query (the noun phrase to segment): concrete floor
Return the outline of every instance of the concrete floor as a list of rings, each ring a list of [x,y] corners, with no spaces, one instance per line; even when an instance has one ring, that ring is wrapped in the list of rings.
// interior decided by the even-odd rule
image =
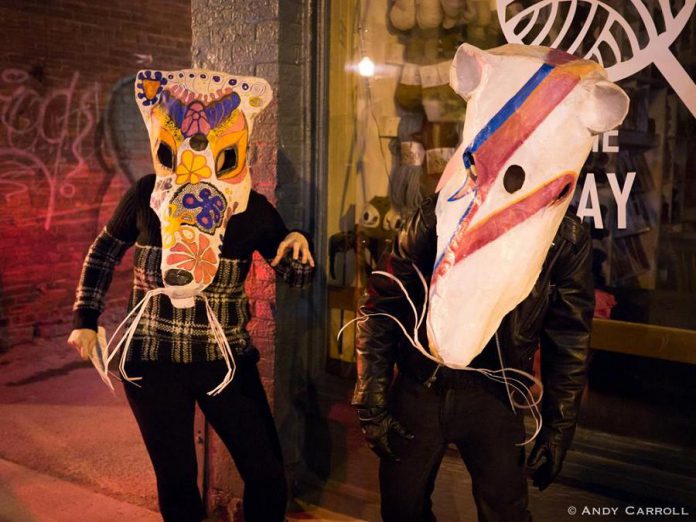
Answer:
[[[0,459],[38,473],[26,476],[27,483],[36,484],[41,477],[49,477],[70,485],[153,512],[157,509],[154,477],[136,425],[118,385],[115,396],[103,385],[89,363],[82,362],[73,350],[59,340],[51,341],[40,340],[30,345],[17,346],[0,356],[0,438]],[[31,499],[18,493],[18,499],[24,502]],[[12,471],[19,477],[21,469],[16,468]],[[15,490],[11,485],[4,492]],[[98,497],[86,496],[96,502]],[[8,505],[3,501],[0,510]]]
[[[353,410],[344,400],[324,403],[324,413],[329,422],[328,430],[331,435],[331,472],[327,481],[303,494],[303,498],[314,504],[324,506],[334,511],[349,514],[358,520],[379,521],[379,501],[377,476],[378,460],[364,444]],[[629,504],[608,496],[590,492],[561,483],[555,483],[542,493],[533,487],[529,482],[530,508],[535,522],[556,522],[577,519],[568,512],[574,508],[581,512],[583,508],[619,508],[618,516],[612,516],[610,520],[635,520],[635,517],[622,516],[621,511]],[[439,522],[476,521],[476,510],[471,492],[471,479],[456,451],[449,451],[445,456],[438,475],[433,496],[434,510]]]
[[[158,520],[154,477],[136,425],[118,385],[114,396],[103,385],[90,365],[79,360],[74,352],[59,339],[54,341],[40,340],[30,345],[17,346],[0,356],[0,522],[136,520],[145,522]],[[351,407],[344,400],[325,404],[324,417],[331,440],[327,448],[329,476],[319,487],[304,491],[289,520],[341,521],[352,520],[379,521],[379,503],[377,483],[377,459],[364,445]],[[456,455],[448,455],[442,465],[434,496],[439,522],[476,520],[468,474]],[[555,522],[580,518],[567,515],[569,507],[583,508],[624,507],[623,503],[606,496],[590,493],[562,484],[555,484],[545,492],[530,491],[530,503],[536,522]],[[629,520],[620,516],[611,516],[612,520]]]

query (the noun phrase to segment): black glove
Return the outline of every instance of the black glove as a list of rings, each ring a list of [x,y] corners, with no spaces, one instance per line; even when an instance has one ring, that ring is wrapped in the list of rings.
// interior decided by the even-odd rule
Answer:
[[[527,473],[533,480],[533,484],[541,491],[545,490],[555,479],[560,472],[563,464],[569,443],[563,443],[560,439],[559,441],[541,433],[537,439],[535,445],[530,454],[527,460]]]
[[[408,431],[384,408],[369,408],[367,409],[359,409],[358,412],[362,432],[370,449],[381,458],[396,461],[401,460],[392,452],[388,438],[390,431],[392,431],[401,437],[410,440],[415,436]]]

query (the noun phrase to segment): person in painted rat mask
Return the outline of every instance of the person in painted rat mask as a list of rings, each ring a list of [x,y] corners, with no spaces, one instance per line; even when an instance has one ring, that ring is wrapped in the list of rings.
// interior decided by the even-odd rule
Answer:
[[[455,444],[472,478],[472,490],[480,522],[530,522],[525,474],[530,473],[536,486],[545,490],[558,475],[575,430],[580,397],[585,383],[585,366],[594,305],[590,234],[568,209],[578,176],[596,134],[618,127],[628,111],[628,96],[606,78],[606,72],[596,63],[543,47],[507,45],[485,52],[465,43],[457,52],[450,70],[450,86],[468,101],[462,143],[444,171],[436,191],[401,228],[392,251],[371,274],[357,320],[357,382],[353,400],[366,441],[380,458],[381,513],[386,522],[434,521],[431,498],[440,464],[448,444]],[[531,372],[536,347],[541,349],[541,383]],[[527,411],[536,423],[534,433],[526,434],[522,419]],[[532,444],[526,467],[524,446]],[[532,395],[532,381],[544,392]]]
[[[141,71],[136,75],[135,96],[149,133],[155,173],[142,177],[126,192],[111,218],[89,249],[78,285],[74,307],[74,329],[68,341],[85,359],[95,355],[98,321],[115,267],[129,248],[135,244],[133,287],[129,305],[130,323],[119,346],[125,391],[155,470],[161,515],[167,522],[203,520],[205,511],[197,485],[197,469],[193,435],[194,409],[196,402],[229,450],[244,481],[243,509],[247,522],[283,521],[287,501],[286,483],[278,436],[256,365],[259,355],[246,329],[250,313],[244,287],[254,251],[258,251],[284,280],[294,286],[306,286],[311,280],[314,264],[308,236],[300,231],[289,231],[270,201],[252,189],[252,175],[247,161],[248,141],[256,117],[273,98],[269,84],[261,78],[236,76],[208,70]]]

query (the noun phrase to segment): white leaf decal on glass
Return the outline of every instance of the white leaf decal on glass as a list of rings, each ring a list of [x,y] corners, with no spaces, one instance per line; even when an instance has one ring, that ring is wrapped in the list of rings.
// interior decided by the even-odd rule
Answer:
[[[658,16],[651,12],[647,5],[640,0],[625,0],[624,15],[603,0],[539,0],[526,7],[521,7],[521,3],[514,0],[497,0],[498,17],[504,34],[509,43],[550,46],[597,61],[605,67],[611,80],[615,82],[635,74],[653,62],[694,116],[696,116],[696,85],[669,48],[683,30],[696,5],[696,0],[685,0],[680,9],[671,7],[669,0],[657,0],[654,6]]]

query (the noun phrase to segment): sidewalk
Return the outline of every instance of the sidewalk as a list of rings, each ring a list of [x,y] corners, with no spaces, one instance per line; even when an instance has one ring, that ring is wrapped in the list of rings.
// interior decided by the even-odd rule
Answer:
[[[41,475],[68,482],[78,487],[154,512],[157,508],[154,476],[136,424],[119,386],[114,396],[101,381],[91,364],[81,361],[74,351],[58,339],[50,340],[41,339],[31,344],[14,347],[0,357],[0,442],[0,459],[18,464]]]
[[[146,522],[157,522],[162,520],[159,514],[145,508],[131,504],[54,477],[34,471],[20,465],[0,459],[0,522],[64,522],[71,521],[112,522],[116,520]]]
[[[59,339],[39,339],[33,343],[14,347],[0,355],[0,489],[0,522],[112,522],[116,521],[153,522],[162,520],[158,513],[154,475],[137,427],[120,386],[115,382],[116,395],[112,395],[89,363],[79,360],[75,352]],[[288,521],[337,522],[360,521],[307,503],[298,502],[295,513],[288,515]]]
[[[0,357],[0,522],[158,521],[154,476],[137,427],[119,385],[114,396],[104,385],[90,365],[79,360],[71,349],[56,338],[14,347]],[[328,481],[302,495],[289,521],[375,521],[380,518],[377,478],[377,459],[366,447],[348,400],[340,399],[323,404],[322,420],[332,438],[326,455],[331,473]],[[476,520],[470,478],[457,455],[448,455],[441,467],[434,495],[435,510],[441,522]],[[625,502],[558,482],[542,494],[530,487],[530,508],[539,522],[555,522],[574,519],[567,514],[570,506],[623,507]]]

